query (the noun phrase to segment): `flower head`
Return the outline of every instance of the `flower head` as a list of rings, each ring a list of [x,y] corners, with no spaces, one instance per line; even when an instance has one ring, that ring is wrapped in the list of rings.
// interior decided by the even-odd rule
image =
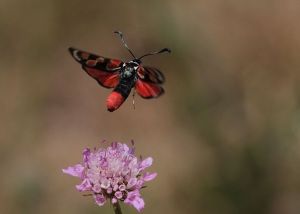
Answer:
[[[119,201],[124,201],[124,203],[130,204],[140,211],[144,208],[144,201],[141,196],[140,190],[144,185],[145,182],[152,180],[156,177],[157,173],[144,172],[146,168],[152,165],[153,159],[149,157],[145,159],[137,158],[134,154],[134,147],[129,147],[125,144],[114,142],[109,147],[96,149],[92,150],[88,149],[84,149],[83,154],[83,159],[82,163],[63,169],[64,173],[80,178],[82,182],[78,185],[76,185],[76,189],[81,192],[84,191],[92,192],[95,202],[100,206],[104,205],[106,201],[110,201],[115,204]]]

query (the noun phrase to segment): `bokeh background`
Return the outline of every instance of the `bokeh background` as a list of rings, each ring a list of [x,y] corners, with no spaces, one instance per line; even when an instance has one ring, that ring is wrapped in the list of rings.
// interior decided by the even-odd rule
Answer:
[[[256,0],[252,1],[234,0],[192,0],[188,1],[170,0],[160,1],[130,0],[126,1],[80,0],[54,0],[50,1],[30,0],[0,0],[0,164],[1,170],[0,213],[82,214],[113,213],[112,208],[109,204],[102,208],[97,207],[91,198],[82,196],[73,186],[80,181],[62,173],[60,169],[79,162],[83,148],[98,146],[101,140],[130,142],[134,138],[137,153],[155,158],[151,171],[157,171],[160,175],[142,191],[146,202],[145,213],[253,214],[300,214],[300,134],[300,27],[300,5],[298,0]],[[106,112],[105,101],[110,91],[98,86],[69,55],[67,48],[72,46],[109,57],[131,60],[130,56],[113,32],[120,29],[125,34],[128,44],[137,55],[167,47],[173,50],[171,55],[165,54],[144,59],[143,63],[160,68],[166,76],[165,95],[156,100],[144,100],[136,96],[136,109],[132,110],[132,97],[117,111],[113,113]],[[124,213],[137,213],[132,207],[122,206]]]

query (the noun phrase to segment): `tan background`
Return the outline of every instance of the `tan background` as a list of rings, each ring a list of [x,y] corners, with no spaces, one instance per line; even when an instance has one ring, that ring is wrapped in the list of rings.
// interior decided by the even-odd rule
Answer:
[[[249,213],[300,214],[300,147],[299,143],[300,111],[299,69],[300,65],[300,3],[296,0],[256,0],[252,1],[234,0],[149,1],[135,0],[130,1],[30,0],[0,0],[0,160],[1,174],[0,209],[1,213],[83,214],[112,213],[112,207],[108,204],[103,208],[96,207],[91,198],[81,196],[74,187],[78,180],[63,174],[60,169],[80,161],[82,148],[96,146],[102,139],[128,142],[135,140],[138,154],[154,157],[155,161],[151,171],[157,171],[160,175],[142,191],[146,202],[144,213],[158,213],[245,214]],[[139,55],[165,47],[170,47],[174,53],[150,57],[144,60],[144,64],[159,67],[166,75],[166,95],[156,100],[146,100],[136,97],[136,110],[132,109],[131,98],[116,112],[110,113],[105,110],[105,101],[110,90],[99,87],[96,82],[83,72],[66,50],[70,45],[109,57],[130,60],[130,56],[122,46],[118,38],[111,33],[116,29],[124,32],[129,46]],[[123,206],[124,213],[137,213],[132,207]]]

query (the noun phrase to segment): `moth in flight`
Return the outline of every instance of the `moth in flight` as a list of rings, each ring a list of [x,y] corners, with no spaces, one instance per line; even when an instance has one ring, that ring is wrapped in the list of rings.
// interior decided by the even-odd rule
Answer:
[[[158,51],[145,54],[137,58],[129,48],[124,39],[122,32],[118,31],[114,31],[120,36],[122,42],[125,47],[134,58],[128,62],[124,62],[118,59],[112,59],[104,57],[74,48],[70,47],[69,50],[73,58],[82,65],[82,68],[102,86],[106,88],[113,88],[113,90],[107,98],[107,107],[108,111],[112,112],[119,108],[129,95],[132,89],[133,88],[144,99],[156,98],[163,94],[164,90],[161,85],[165,82],[165,78],[162,72],[156,68],[147,66],[142,66],[141,63],[142,63],[141,59],[147,56],[158,54],[165,52],[171,52],[169,48],[164,48]]]

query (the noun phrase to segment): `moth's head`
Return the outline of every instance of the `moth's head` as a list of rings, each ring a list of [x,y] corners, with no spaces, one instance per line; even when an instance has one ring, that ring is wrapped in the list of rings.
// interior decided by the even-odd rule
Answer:
[[[131,61],[127,63],[126,62],[126,67],[131,68],[135,70],[139,67],[140,63],[140,61],[138,61],[135,59]]]
[[[139,65],[143,62],[139,59],[134,59],[130,62],[135,64],[138,65]]]
[[[130,77],[134,72],[136,72],[139,66],[139,62],[138,64],[137,62],[133,60],[127,63],[125,63],[123,70],[124,68],[124,74],[126,77]]]

